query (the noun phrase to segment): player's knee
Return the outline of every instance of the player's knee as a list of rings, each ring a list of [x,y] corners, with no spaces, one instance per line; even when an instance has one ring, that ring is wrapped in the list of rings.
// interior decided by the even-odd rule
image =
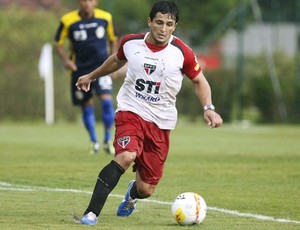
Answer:
[[[136,157],[136,153],[134,152],[129,152],[127,151],[117,155],[114,160],[126,170],[134,161]]]
[[[92,98],[91,98],[86,101],[82,103],[82,107],[89,107],[94,105],[94,102]]]

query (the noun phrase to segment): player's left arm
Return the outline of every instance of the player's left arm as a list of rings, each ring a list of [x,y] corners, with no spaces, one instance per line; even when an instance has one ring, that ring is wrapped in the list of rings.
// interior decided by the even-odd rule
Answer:
[[[209,84],[202,71],[202,69],[199,74],[194,78],[192,80],[195,90],[197,96],[203,107],[210,105],[212,105],[211,89]],[[213,109],[204,109],[204,118],[210,127],[215,128],[220,127],[223,123],[223,121],[221,117],[218,113],[214,111],[214,107]]]

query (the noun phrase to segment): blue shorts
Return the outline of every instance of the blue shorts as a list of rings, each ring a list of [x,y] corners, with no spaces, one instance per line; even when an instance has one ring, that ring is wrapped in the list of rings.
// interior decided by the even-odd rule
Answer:
[[[113,89],[113,85],[111,77],[108,75],[99,78],[95,81],[91,83],[91,89],[87,92],[82,91],[77,89],[76,84],[78,78],[74,77],[72,77],[71,83],[71,87],[72,101],[74,105],[82,105],[92,97],[93,97],[94,93],[97,95],[110,94],[112,94]]]

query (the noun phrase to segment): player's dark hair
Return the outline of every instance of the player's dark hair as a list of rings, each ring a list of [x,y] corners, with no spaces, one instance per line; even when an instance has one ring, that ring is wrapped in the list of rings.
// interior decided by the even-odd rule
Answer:
[[[151,20],[152,21],[154,17],[155,17],[158,12],[160,12],[163,14],[170,14],[172,18],[176,21],[176,24],[179,20],[179,12],[176,4],[174,3],[176,2],[166,0],[162,0],[154,4],[150,12],[149,16]]]

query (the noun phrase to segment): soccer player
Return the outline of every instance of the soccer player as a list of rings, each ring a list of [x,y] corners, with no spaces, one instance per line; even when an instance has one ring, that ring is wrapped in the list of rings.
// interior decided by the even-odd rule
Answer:
[[[117,95],[118,106],[116,110],[115,124],[116,130],[114,144],[116,151],[114,159],[101,170],[98,176],[90,202],[81,219],[77,218],[80,224],[95,225],[108,196],[117,184],[122,174],[134,163],[135,180],[130,181],[126,194],[117,211],[117,216],[130,216],[134,210],[138,199],[143,199],[152,195],[163,174],[164,164],[168,154],[170,141],[169,139],[170,131],[174,129],[177,121],[176,96],[181,88],[183,77],[187,77],[192,81],[197,96],[204,109],[204,118],[213,129],[221,126],[223,122],[221,116],[215,112],[211,96],[211,89],[192,50],[178,38],[173,35],[175,29],[179,19],[179,13],[175,2],[162,0],[154,4],[148,18],[149,32],[145,33],[127,35],[122,40],[118,52],[112,55],[98,68],[90,73],[79,78],[75,86],[84,91],[89,91],[91,83],[99,77],[109,74],[117,70],[127,63],[127,72],[124,82]]]
[[[83,122],[89,134],[91,145],[90,149],[91,153],[97,153],[99,149],[99,142],[96,131],[96,120],[94,110],[93,93],[95,92],[99,99],[102,110],[102,118],[104,126],[104,150],[109,154],[114,154],[112,143],[110,143],[111,137],[111,130],[114,120],[114,110],[112,94],[112,80],[110,75],[103,76],[91,84],[94,91],[85,92],[77,89],[75,84],[80,76],[88,73],[94,70],[108,58],[109,54],[117,51],[118,42],[115,34],[112,20],[112,16],[109,12],[96,8],[97,4],[97,0],[78,0],[79,5],[79,9],[68,13],[62,16],[55,38],[55,47],[58,54],[64,63],[67,70],[71,70],[71,86],[72,100],[74,105],[81,106]],[[68,38],[70,47],[70,54],[68,54],[64,47],[65,42]]]

